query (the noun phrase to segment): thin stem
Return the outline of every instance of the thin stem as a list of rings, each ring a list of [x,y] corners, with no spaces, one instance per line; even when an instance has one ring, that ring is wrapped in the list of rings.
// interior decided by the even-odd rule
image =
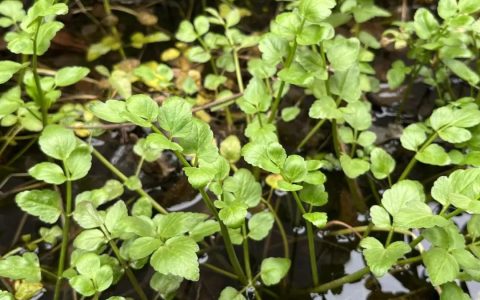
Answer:
[[[394,227],[392,227],[389,231],[385,245],[385,247],[388,247],[390,244],[393,237],[394,231]]]
[[[337,279],[321,285],[317,286],[310,291],[315,292],[319,293],[327,291],[343,285],[347,283],[349,283],[357,281],[370,272],[370,268],[369,267],[365,267],[349,275],[347,275]]]
[[[39,30],[42,23],[42,18],[38,18],[36,21],[37,26],[33,41],[32,69],[33,76],[38,96],[38,103],[40,107],[42,115],[42,123],[44,128],[48,123],[48,107],[45,99],[38,72],[37,42],[38,38]]]
[[[268,123],[272,123],[276,116],[279,105],[283,91],[285,87],[285,81],[281,81],[281,83],[278,91],[274,101],[272,105],[270,115],[268,121]],[[296,39],[293,42],[292,48],[290,52],[284,67],[286,69],[288,69],[291,65],[295,56],[296,51],[298,46]],[[300,25],[299,30],[299,34],[303,29],[303,27],[305,23],[305,19],[303,19]]]
[[[109,26],[112,34],[119,44],[119,49],[118,49],[122,58],[122,59],[126,59],[126,55],[123,48],[122,41],[120,37],[120,35],[117,29],[115,24]],[[113,16],[109,0],[103,0],[103,4],[105,12],[106,12],[107,16]]]
[[[327,119],[322,119],[317,122],[317,123],[308,133],[302,140],[297,147],[297,150],[300,150],[314,135],[323,125]]]
[[[398,181],[400,181],[407,178],[411,171],[417,162],[415,154],[411,159],[402,173],[399,178]],[[430,136],[427,140],[421,147],[418,151],[417,153],[419,153],[426,149],[437,137],[438,135],[438,133],[436,132]]]
[[[205,204],[219,222],[221,234],[224,240],[228,257],[229,257],[230,262],[241,282],[246,284],[247,280],[244,273],[240,263],[236,254],[227,228],[219,217],[218,212],[215,207],[212,201],[207,193],[204,189],[200,188],[199,191]],[[191,167],[190,163],[186,159],[183,154],[178,151],[174,151],[174,153],[184,167]],[[157,133],[164,135],[162,131],[155,126],[152,126],[152,130]]]
[[[242,227],[243,235],[244,238],[243,243],[243,247],[244,261],[246,273],[249,283],[250,284],[252,284],[251,279],[252,281],[252,275],[250,261],[249,249],[248,240],[247,229],[245,223],[244,223]]]
[[[214,265],[208,263],[204,263],[199,265],[207,268],[215,272],[223,275],[229,278],[236,280],[238,280],[238,276],[225,270],[218,267]]]
[[[112,164],[98,151],[93,147],[91,147],[92,151],[92,153],[103,165],[124,182],[128,181],[128,177],[126,176]],[[146,198],[151,202],[153,207],[158,211],[163,214],[168,214],[168,211],[164,208],[157,202],[146,192],[141,188],[135,190],[138,194]]]
[[[289,248],[287,236],[284,228],[282,223],[275,210],[267,200],[262,199],[262,202],[268,207],[272,214],[279,230],[283,245],[284,251],[284,256],[289,259]]]
[[[54,296],[54,300],[58,300],[60,297],[62,278],[63,272],[64,272],[66,256],[68,248],[70,224],[70,216],[72,209],[72,183],[69,178],[66,182],[66,207],[64,215],[64,222],[62,230],[62,241],[58,266],[57,273],[57,278],[55,286]],[[64,169],[69,177],[68,171],[65,167]]]
[[[112,250],[125,271],[126,274],[135,291],[140,298],[142,300],[146,300],[148,299],[141,287],[134,274],[127,264],[122,258],[120,254],[120,251],[114,241],[110,239],[109,235],[107,233],[107,237],[109,240],[109,244]],[[108,232],[103,229],[102,230],[105,234]]]
[[[316,257],[315,248],[315,244],[313,230],[312,225],[310,222],[306,221],[307,236],[309,252],[310,262],[311,268],[311,272],[314,285],[318,285],[318,273]],[[296,191],[292,191],[292,194],[302,215],[306,213],[305,209]]]
[[[17,126],[13,131],[11,135],[8,135],[6,139],[4,144],[2,146],[0,150],[0,157],[2,156],[4,152],[8,147],[10,143],[14,140],[16,136],[23,128],[22,126]]]

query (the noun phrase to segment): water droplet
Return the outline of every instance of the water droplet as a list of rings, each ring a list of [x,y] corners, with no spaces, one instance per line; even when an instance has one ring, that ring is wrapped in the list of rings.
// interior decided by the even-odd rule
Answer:
[[[362,222],[364,222],[368,220],[367,215],[365,214],[358,214],[357,217],[357,221]]]
[[[199,265],[200,264],[202,264],[207,262],[209,258],[208,254],[206,253],[203,254],[203,255],[198,258]]]
[[[275,195],[279,197],[282,197],[286,195],[287,193],[287,192],[279,190],[275,189],[277,190],[274,190]]]
[[[305,226],[297,226],[293,228],[293,232],[298,235],[300,235],[304,234],[306,230]]]

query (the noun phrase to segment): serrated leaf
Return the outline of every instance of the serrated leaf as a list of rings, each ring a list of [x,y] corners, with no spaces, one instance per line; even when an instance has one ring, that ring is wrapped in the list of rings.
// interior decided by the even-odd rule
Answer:
[[[54,184],[58,185],[64,183],[67,179],[61,167],[54,163],[47,162],[43,162],[35,165],[28,170],[28,173],[33,177],[38,180],[44,181],[47,183]]]
[[[410,247],[404,242],[398,241],[391,244],[386,248],[376,239],[372,237],[367,237],[362,240],[360,244],[361,247],[364,248],[363,253],[370,269],[375,276],[380,277],[386,274],[391,267],[396,263],[398,259],[402,257],[407,253],[411,251]]]
[[[44,222],[53,224],[57,221],[61,213],[60,203],[61,199],[59,194],[55,191],[49,190],[31,190],[22,192],[16,195],[15,200],[18,206],[24,211],[32,215],[39,217],[40,220]]]

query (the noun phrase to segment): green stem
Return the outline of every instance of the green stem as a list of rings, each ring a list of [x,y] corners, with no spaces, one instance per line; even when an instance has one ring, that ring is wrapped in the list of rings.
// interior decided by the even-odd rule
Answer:
[[[287,236],[284,228],[282,223],[275,210],[267,200],[262,199],[262,202],[268,207],[272,214],[279,230],[283,245],[284,251],[284,256],[285,258],[289,258],[289,246]]]
[[[237,49],[234,48],[233,53],[234,60],[235,66],[236,75],[238,87],[239,87],[239,90],[242,94],[244,91],[244,87],[239,60],[238,56]]]
[[[242,283],[246,284],[247,280],[244,273],[240,263],[236,254],[227,228],[224,224],[219,217],[218,212],[215,207],[212,201],[208,195],[205,190],[200,188],[198,190],[201,195],[203,200],[207,207],[218,221],[220,226],[220,230],[225,243],[227,254],[234,270],[237,275]],[[178,151],[174,151],[174,153],[184,167],[191,167],[190,163],[186,159],[183,154]],[[164,135],[162,131],[155,126],[152,126],[152,130],[157,133]]]
[[[48,109],[43,92],[40,79],[38,71],[37,42],[39,30],[43,20],[39,17],[36,21],[37,26],[33,41],[32,69],[33,76],[36,88],[38,95],[38,100],[42,115],[42,123],[44,128],[48,123]]]
[[[22,126],[18,126],[17,128],[13,130],[12,134],[8,135],[6,139],[4,144],[2,146],[0,150],[0,157],[1,157],[6,149],[7,149],[9,144],[14,140],[16,136],[23,128]]]
[[[137,294],[140,298],[142,300],[146,300],[148,299],[137,280],[134,274],[127,264],[122,258],[120,252],[120,251],[114,241],[110,239],[110,238],[107,234],[107,238],[109,239],[109,244],[112,250],[125,271],[126,274],[132,286]],[[108,232],[103,229],[102,230],[105,234]]]
[[[409,162],[404,170],[400,176],[398,180],[399,181],[406,179],[412,170],[416,163],[417,162],[416,157],[415,155],[414,155]],[[418,151],[417,153],[419,153],[426,149],[437,137],[438,135],[438,133],[436,132],[430,136],[427,140],[421,147]]]
[[[394,231],[394,227],[391,227],[391,229],[389,231],[385,245],[385,247],[388,247],[390,244],[393,237]]]
[[[234,280],[238,280],[238,276],[225,270],[211,264],[207,263],[204,263],[199,265],[207,268],[213,271],[223,275]]]
[[[58,266],[57,273],[57,280],[55,285],[54,296],[54,300],[58,300],[60,296],[62,279],[63,273],[64,271],[69,239],[70,221],[70,217],[72,210],[72,183],[70,179],[66,180],[66,207],[64,217],[64,222],[62,230],[62,241]],[[69,177],[68,170],[64,168],[67,175]]]
[[[91,147],[92,151],[92,153],[103,165],[124,182],[128,181],[128,177],[126,176],[112,164],[98,151],[93,147]],[[141,188],[135,190],[138,194],[146,198],[151,202],[153,207],[158,211],[163,214],[168,214],[168,211],[164,208],[157,202],[146,192]]]
[[[309,252],[310,262],[311,268],[311,272],[314,285],[318,285],[318,273],[316,257],[314,235],[312,225],[310,222],[306,221],[307,236]],[[292,194],[302,215],[306,213],[305,209],[296,191],[292,191]]]
[[[250,261],[249,249],[248,240],[247,229],[245,223],[244,223],[242,227],[243,235],[244,238],[243,243],[243,247],[244,261],[247,278],[249,282],[249,284],[252,284],[252,275]]]
[[[322,119],[317,122],[317,123],[308,133],[302,140],[297,147],[297,150],[300,150],[314,135],[323,125],[327,119]]]
[[[274,101],[271,108],[270,117],[269,115],[268,123],[272,123],[276,116],[279,105],[283,91],[285,87],[286,82],[282,80],[278,91]],[[292,48],[290,52],[284,67],[284,69],[288,69],[291,65],[295,56],[295,55],[298,45],[296,38],[293,42]],[[302,30],[305,23],[305,19],[303,19],[300,25],[298,33],[299,32],[300,34]]]
[[[126,59],[126,55],[124,49],[123,50],[122,39],[121,41],[120,35],[116,27],[116,25],[110,25],[110,27],[112,34],[119,44],[119,49],[118,49],[123,60],[124,59],[125,60]],[[103,4],[105,12],[106,12],[107,16],[113,16],[109,0],[103,0]]]
[[[342,277],[321,285],[315,287],[310,291],[319,293],[323,292],[342,286],[342,285],[360,280],[365,275],[369,273],[370,272],[370,268],[369,267],[365,267],[351,274]]]

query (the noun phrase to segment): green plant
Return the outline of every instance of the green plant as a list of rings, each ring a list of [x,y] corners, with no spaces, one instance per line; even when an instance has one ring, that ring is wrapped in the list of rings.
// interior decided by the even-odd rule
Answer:
[[[261,297],[298,297],[314,293],[322,293],[370,275],[380,278],[398,266],[424,264],[431,285],[438,288],[441,299],[470,299],[456,282],[479,281],[480,149],[480,111],[478,105],[478,73],[470,66],[478,56],[478,0],[440,0],[437,11],[442,23],[428,9],[419,7],[412,22],[393,22],[399,28],[385,30],[383,42],[394,42],[397,48],[408,47],[409,63],[397,59],[386,75],[391,89],[400,87],[410,75],[402,102],[406,102],[417,78],[436,89],[436,106],[427,117],[405,125],[398,140],[409,159],[404,163],[397,153],[378,142],[368,94],[377,92],[380,82],[372,63],[382,44],[361,25],[377,17],[390,17],[390,13],[370,0],[301,0],[284,3],[263,35],[241,32],[241,19],[253,13],[230,3],[204,9],[205,13],[180,22],[175,38],[181,42],[163,53],[161,61],[134,61],[127,58],[109,1],[103,2],[111,33],[88,48],[87,59],[92,61],[113,50],[119,50],[123,61],[113,65],[97,65],[94,70],[109,83],[105,85],[87,77],[90,68],[73,66],[51,71],[38,68],[38,57],[45,54],[54,36],[64,25],[54,17],[68,13],[66,5],[47,0],[36,1],[26,12],[20,1],[7,0],[0,3],[0,26],[10,29],[5,38],[9,52],[21,55],[21,63],[11,60],[0,61],[0,83],[9,85],[0,97],[0,122],[8,129],[0,154],[7,152],[26,131],[34,133],[21,154],[38,141],[43,158],[37,158],[27,172],[42,188],[28,186],[15,195],[15,202],[22,211],[49,225],[22,239],[22,246],[15,247],[0,257],[0,276],[16,282],[16,288],[0,292],[0,299],[32,299],[50,282],[54,282],[53,299],[61,299],[63,287],[68,286],[83,298],[102,299],[126,276],[138,299],[150,299],[152,290],[159,297],[173,300],[184,281],[199,281],[202,267],[231,280],[215,297],[222,299],[245,299],[249,293]],[[167,152],[176,158],[169,163],[201,197],[206,211],[175,211],[144,186],[142,169],[167,156]],[[322,283],[318,246],[319,233],[334,235],[356,233],[366,266],[344,276]],[[96,141],[107,129],[133,126],[137,135],[131,143],[136,166],[125,171],[98,150]],[[298,234],[289,237],[280,207],[285,206],[292,215],[291,226],[305,226],[310,276],[304,276],[305,286],[293,286],[288,276],[296,265],[291,243],[302,241]],[[352,226],[334,219],[326,207],[336,196],[328,184],[333,179],[344,185],[357,213],[366,213],[368,219],[363,226]],[[58,104],[63,89],[83,80],[102,86],[106,100],[95,100],[85,104]],[[280,123],[294,122],[303,112],[316,121],[291,143],[285,142]],[[108,170],[117,179],[107,178],[94,189],[85,189],[79,184],[97,165]],[[149,44],[169,40],[168,36],[158,31],[132,34],[131,47],[140,49]],[[37,253],[43,243],[59,247],[58,262],[51,266]],[[418,163],[431,167],[437,174],[425,180],[415,172]],[[223,267],[201,260],[200,255],[220,255]],[[274,231],[278,231],[280,253],[269,249]],[[464,231],[453,221],[460,213],[469,217]],[[158,21],[140,19],[138,12],[122,9],[148,27]],[[332,136],[320,145],[313,137],[322,130]],[[452,77],[459,77],[468,90],[455,91]],[[145,268],[153,271],[148,276],[149,290],[139,276]],[[259,244],[264,246],[264,255],[253,255]],[[339,27],[354,23],[348,35]],[[224,116],[227,126],[219,130],[217,124]],[[347,228],[331,231],[334,224],[342,224]],[[302,97],[290,97],[298,89]],[[329,177],[336,170],[343,176]],[[113,295],[110,300],[127,299]],[[215,118],[205,111],[210,107]]]

